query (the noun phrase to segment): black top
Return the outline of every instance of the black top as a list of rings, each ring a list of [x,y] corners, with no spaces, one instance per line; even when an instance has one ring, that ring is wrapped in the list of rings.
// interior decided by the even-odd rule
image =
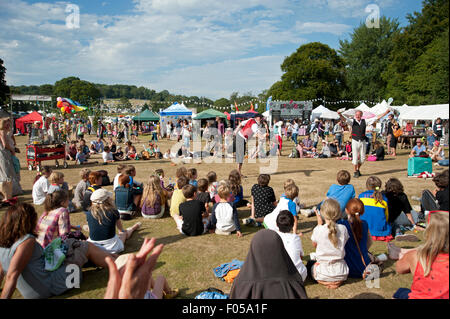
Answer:
[[[352,139],[356,140],[357,141],[361,141],[365,140],[366,124],[365,120],[363,119],[361,119],[361,123],[359,125],[358,122],[355,120],[353,120],[352,129]]]
[[[235,279],[231,288],[230,299],[308,299],[305,289],[302,278],[287,252],[281,238],[275,231],[265,229],[257,232],[251,242],[250,249],[246,259],[238,275]]]
[[[330,143],[329,146],[330,151],[332,155],[336,155],[338,154],[338,150],[336,145],[334,143]]]
[[[390,120],[387,125],[387,135],[393,135],[393,124]]]
[[[204,204],[211,202],[210,192],[198,192],[196,198],[196,199]]]
[[[273,188],[269,186],[262,187],[258,184],[252,185],[251,194],[253,196],[255,208],[255,218],[261,218],[272,212],[276,208],[273,204],[276,200]]]
[[[385,156],[385,150],[383,146],[381,146],[377,148],[375,152],[376,158],[377,156],[377,161],[384,160]]]
[[[440,210],[449,211],[449,190],[448,185],[445,189],[436,193],[436,198],[438,202],[439,208]]]
[[[93,217],[90,211],[86,212],[86,218],[88,223],[89,229],[89,238],[94,241],[102,241],[107,240],[113,238],[116,234],[115,230],[116,226],[116,222],[120,219],[120,215],[118,211],[114,209],[106,213],[107,218],[103,218],[101,224]]]
[[[195,236],[203,234],[204,230],[204,225],[202,219],[202,215],[205,211],[205,206],[201,201],[197,200],[190,200],[180,204],[179,209],[180,214],[183,218],[183,224],[182,229],[183,233],[189,236]]]
[[[97,185],[93,185],[89,187],[88,187],[84,194],[82,203],[81,204],[83,211],[87,211],[89,210],[91,205],[91,201],[90,199],[93,192],[94,191],[101,188],[102,187]]]
[[[392,224],[403,211],[405,214],[409,214],[411,212],[412,208],[409,202],[407,195],[404,193],[397,194],[393,192],[383,192],[383,193],[386,197],[388,200],[388,213],[389,211],[388,222]]]

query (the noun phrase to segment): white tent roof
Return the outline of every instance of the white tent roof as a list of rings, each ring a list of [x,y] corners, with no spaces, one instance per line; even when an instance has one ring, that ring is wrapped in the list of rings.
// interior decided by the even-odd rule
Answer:
[[[162,116],[185,116],[189,115],[190,116],[192,115],[192,111],[186,108],[186,106],[182,103],[183,104],[179,104],[176,102],[170,106],[162,111],[160,114]]]
[[[311,120],[314,120],[315,118],[319,118],[323,112],[327,111],[331,111],[322,105],[321,105],[319,106],[313,110],[311,116]]]
[[[367,112],[371,112],[371,108],[368,106],[363,102],[362,104],[355,108],[358,110],[364,111]]]
[[[321,113],[320,118],[327,119],[332,119],[336,120],[340,119],[340,117],[338,113],[330,110],[328,110]]]
[[[442,119],[449,119],[449,104],[441,104],[439,105],[429,105],[421,106],[409,107],[408,106],[409,110],[404,112],[400,111],[401,112],[399,118],[400,121],[411,120],[429,120],[434,121],[439,117]]]
[[[373,107],[370,110],[370,112],[376,115],[379,115],[384,113],[387,111],[389,107],[388,103],[384,100],[382,102],[377,104]]]

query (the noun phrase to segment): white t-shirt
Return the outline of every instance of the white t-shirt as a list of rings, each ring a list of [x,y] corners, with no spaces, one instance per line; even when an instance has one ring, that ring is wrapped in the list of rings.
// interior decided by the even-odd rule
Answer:
[[[317,262],[327,262],[334,261],[343,260],[345,256],[345,245],[349,237],[347,229],[344,225],[336,224],[338,243],[338,248],[334,247],[334,246],[328,237],[329,233],[328,227],[325,223],[324,225],[316,226],[313,231],[311,238],[313,242],[317,243],[316,254]]]
[[[258,131],[258,125],[256,122],[251,126],[252,134],[247,137],[250,138]],[[249,120],[248,120],[241,122],[243,128],[246,125]],[[238,133],[241,137],[245,139],[244,135],[242,133],[242,128]]]
[[[35,183],[33,186],[32,193],[33,203],[36,205],[41,205],[44,203],[46,195],[48,191],[50,184],[48,180],[45,176],[41,176]]]
[[[114,160],[113,158],[113,154],[110,152],[103,152],[102,155],[103,161],[105,162]]]
[[[118,181],[118,180],[121,175],[122,174],[117,174],[114,179],[113,184],[113,190],[114,190],[119,186]]]
[[[307,275],[307,270],[305,266],[302,261],[301,256],[303,256],[302,242],[299,236],[295,234],[291,233],[284,233],[277,231],[278,234],[281,238],[283,242],[285,248],[291,258],[292,261],[296,267],[300,274],[304,282]]]

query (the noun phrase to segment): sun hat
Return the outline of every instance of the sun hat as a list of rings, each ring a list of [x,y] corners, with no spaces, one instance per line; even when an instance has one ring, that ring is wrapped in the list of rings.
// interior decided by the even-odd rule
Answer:
[[[100,204],[107,200],[108,198],[112,197],[112,193],[104,189],[101,188],[96,190],[92,193],[90,200],[91,198],[91,202],[95,203]]]

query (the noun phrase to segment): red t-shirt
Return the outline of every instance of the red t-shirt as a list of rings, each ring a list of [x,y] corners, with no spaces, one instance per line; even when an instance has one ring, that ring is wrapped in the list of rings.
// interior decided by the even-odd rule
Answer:
[[[424,271],[420,263],[418,262],[414,276],[410,294],[409,295],[409,299],[449,299],[449,254],[440,253],[432,264],[431,270],[428,276],[424,278]]]

